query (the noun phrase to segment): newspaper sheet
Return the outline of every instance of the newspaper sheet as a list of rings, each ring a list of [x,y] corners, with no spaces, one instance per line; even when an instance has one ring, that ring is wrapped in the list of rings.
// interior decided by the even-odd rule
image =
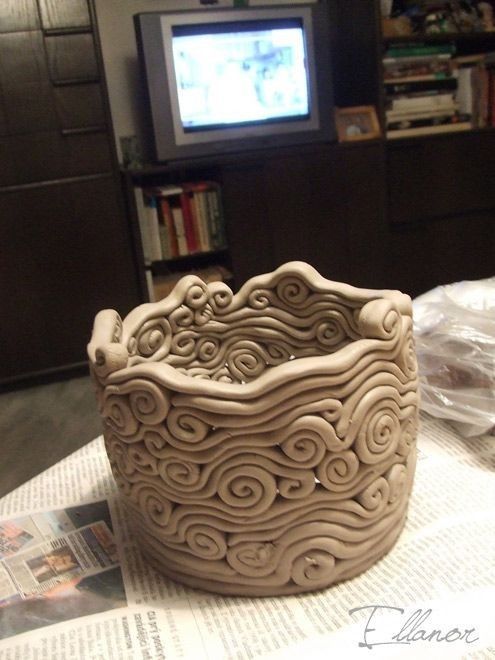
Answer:
[[[246,598],[224,597],[187,588],[156,573],[146,564],[135,544],[113,482],[101,437],[0,500],[0,660],[112,658],[120,659],[163,658],[246,660],[253,658],[296,658],[305,653],[317,653],[324,657],[368,658],[495,658],[494,604],[495,600],[495,476],[495,438],[484,437],[463,441],[446,425],[424,415],[418,440],[419,458],[406,528],[390,553],[361,576],[317,593],[281,598]]]

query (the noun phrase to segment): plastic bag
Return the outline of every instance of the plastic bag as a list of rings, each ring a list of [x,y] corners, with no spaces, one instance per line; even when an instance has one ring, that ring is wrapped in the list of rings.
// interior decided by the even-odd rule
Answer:
[[[415,341],[420,376],[421,408],[433,416],[448,420],[465,437],[495,432],[495,277],[477,281],[466,281],[437,287],[413,300]]]

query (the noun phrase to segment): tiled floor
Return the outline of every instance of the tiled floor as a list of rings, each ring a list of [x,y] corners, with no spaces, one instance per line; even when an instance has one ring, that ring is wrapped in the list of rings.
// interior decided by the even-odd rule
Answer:
[[[85,376],[5,393],[0,395],[0,497],[101,434],[101,426],[96,410],[96,403],[90,378]]]

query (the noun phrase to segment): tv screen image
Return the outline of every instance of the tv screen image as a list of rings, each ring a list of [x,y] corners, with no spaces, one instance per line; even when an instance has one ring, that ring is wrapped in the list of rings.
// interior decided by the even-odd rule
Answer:
[[[174,27],[172,46],[181,121],[185,131],[191,131],[222,126],[283,119],[292,120],[308,117],[310,111],[303,25],[299,19],[295,20],[263,22],[250,21],[243,25],[228,23],[213,24],[207,28],[209,32],[197,33],[201,26]]]

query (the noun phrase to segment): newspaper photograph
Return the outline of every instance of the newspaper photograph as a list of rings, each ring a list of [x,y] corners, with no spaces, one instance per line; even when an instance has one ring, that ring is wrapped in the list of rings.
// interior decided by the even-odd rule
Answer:
[[[313,593],[273,598],[227,597],[186,587],[154,571],[141,554],[133,528],[112,481],[101,437],[0,501],[3,554],[0,563],[0,660],[49,658],[55,660],[138,660],[157,659],[208,660],[297,659],[305,655],[363,660],[412,659],[483,660],[495,657],[495,630],[493,625],[495,521],[492,510],[495,499],[495,444],[490,436],[463,440],[446,425],[424,416],[418,440],[418,464],[406,527],[396,545],[387,555],[358,577]],[[67,474],[93,474],[92,480],[80,479],[78,489],[66,491],[65,506],[42,513],[19,509],[34,495],[40,512],[46,502],[41,484],[53,483],[59,504],[64,493],[58,484]],[[104,492],[106,499],[93,501]]]
[[[39,513],[1,522],[3,555],[0,561],[0,639],[62,621],[126,605],[125,593],[109,509],[107,502],[96,502],[63,510]]]

